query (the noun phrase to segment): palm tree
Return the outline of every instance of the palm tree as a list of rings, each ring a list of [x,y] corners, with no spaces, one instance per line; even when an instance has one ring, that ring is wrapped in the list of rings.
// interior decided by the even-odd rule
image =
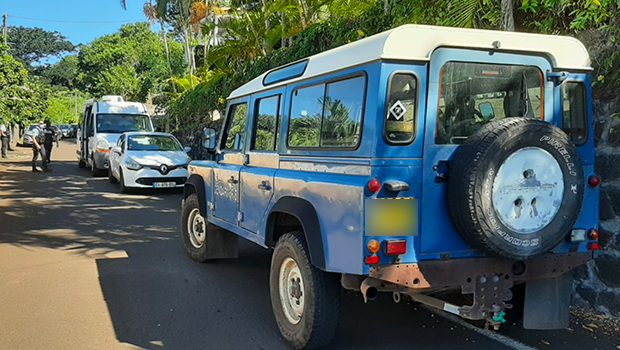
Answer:
[[[453,26],[462,27],[476,27],[479,20],[480,14],[485,5],[484,0],[452,0],[448,15],[448,24]],[[514,31],[515,27],[513,12],[514,6],[514,0],[501,0],[501,15],[502,13],[501,29],[509,31]]]

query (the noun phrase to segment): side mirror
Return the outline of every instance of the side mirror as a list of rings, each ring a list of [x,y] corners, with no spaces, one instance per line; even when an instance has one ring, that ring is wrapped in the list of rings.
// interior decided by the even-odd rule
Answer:
[[[204,143],[204,148],[211,152],[214,151],[214,150],[216,146],[217,138],[215,130],[210,128],[205,128],[204,131],[204,138],[205,136]]]
[[[488,121],[494,118],[495,118],[495,114],[493,106],[490,102],[480,103],[479,107],[482,117],[485,121]]]
[[[120,155],[122,152],[122,151],[121,147],[117,146],[113,146],[111,149],[111,151]]]
[[[187,146],[188,147],[184,147],[183,151],[186,153],[190,153],[192,149],[191,147]]]

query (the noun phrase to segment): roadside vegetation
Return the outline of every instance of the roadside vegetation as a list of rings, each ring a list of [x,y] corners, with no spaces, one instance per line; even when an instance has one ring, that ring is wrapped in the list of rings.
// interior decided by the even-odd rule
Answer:
[[[11,47],[0,47],[0,112],[14,122],[26,122],[42,117],[49,117],[55,122],[73,122],[75,97],[77,92],[79,105],[86,98],[110,94],[123,95],[127,100],[143,101],[152,100],[165,118],[164,122],[169,131],[190,131],[213,123],[214,110],[223,114],[226,97],[231,91],[267,70],[407,23],[469,27],[578,36],[587,45],[593,59],[595,98],[614,98],[620,86],[620,48],[617,40],[620,36],[620,0],[439,0],[433,1],[411,0],[174,0],[121,0],[121,7],[140,6],[150,22],[123,25],[118,32],[100,37],[84,45],[71,43],[59,33],[35,28],[9,27]]]

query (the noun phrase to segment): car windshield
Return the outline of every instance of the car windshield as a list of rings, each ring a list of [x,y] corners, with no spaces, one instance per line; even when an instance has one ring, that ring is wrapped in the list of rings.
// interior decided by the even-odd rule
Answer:
[[[120,133],[132,131],[153,131],[152,128],[149,117],[146,115],[118,114],[106,114],[102,113],[96,115],[96,131],[102,133]]]
[[[71,127],[68,125],[61,125],[60,127],[62,128],[60,129],[67,130]]]
[[[182,149],[179,143],[175,138],[171,136],[159,135],[136,135],[128,137],[127,149],[133,151],[178,151]]]
[[[36,124],[32,124],[30,125],[28,130],[30,131],[35,129],[35,127],[36,129],[38,125]]]

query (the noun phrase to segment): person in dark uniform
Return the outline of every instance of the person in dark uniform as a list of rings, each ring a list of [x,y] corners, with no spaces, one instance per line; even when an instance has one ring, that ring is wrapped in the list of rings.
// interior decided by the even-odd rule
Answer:
[[[38,127],[33,130],[33,136],[32,134],[33,142],[33,147],[32,170],[34,172],[40,172],[36,167],[36,162],[40,153],[42,162],[41,167],[44,172],[49,172],[52,170],[48,168],[46,161],[45,148],[42,146],[45,138],[43,129],[44,125],[42,120],[38,122]]]
[[[45,123],[45,129],[43,130],[44,134],[44,138],[45,158],[44,160],[48,165],[51,161],[51,154],[53,147],[54,140],[55,141],[57,141],[57,135],[54,129],[52,128],[50,120],[46,120]]]

